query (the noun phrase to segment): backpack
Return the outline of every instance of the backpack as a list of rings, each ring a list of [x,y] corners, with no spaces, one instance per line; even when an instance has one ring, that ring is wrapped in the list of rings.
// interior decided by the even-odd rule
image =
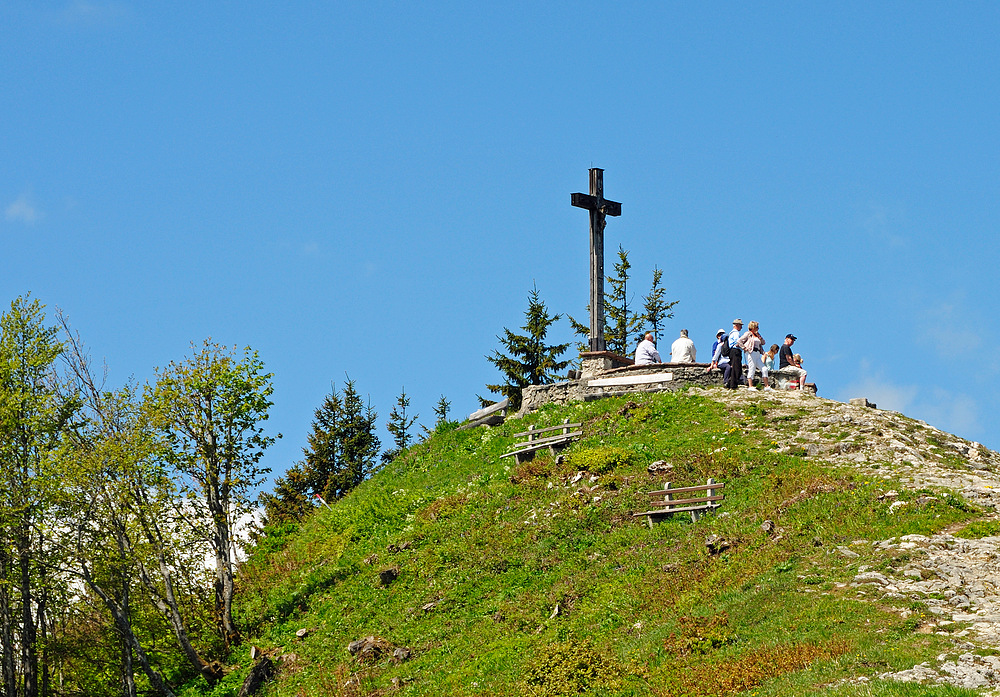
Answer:
[[[720,355],[720,361],[723,357],[728,358],[730,350],[729,341],[728,335],[724,335],[722,339],[719,343],[722,347],[722,351]]]

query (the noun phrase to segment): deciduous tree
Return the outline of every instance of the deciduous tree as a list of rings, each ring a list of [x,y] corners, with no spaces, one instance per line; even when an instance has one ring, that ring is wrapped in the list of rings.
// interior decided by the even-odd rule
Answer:
[[[145,391],[146,416],[158,435],[158,455],[171,470],[191,509],[188,521],[194,530],[208,542],[215,558],[216,615],[220,634],[227,648],[239,642],[240,634],[233,617],[235,542],[234,524],[255,502],[249,495],[269,471],[259,463],[264,452],[274,441],[264,430],[273,391],[271,379],[257,353],[247,347],[242,352],[207,342],[182,363],[173,363],[158,372],[156,383]]]
[[[56,579],[46,579],[45,555],[52,551],[50,511],[61,480],[58,453],[66,430],[79,404],[76,396],[63,390],[55,365],[63,350],[57,327],[47,325],[40,301],[21,296],[12,302],[9,310],[0,317],[0,538],[0,665],[5,693],[33,697],[39,693],[39,627],[46,627],[47,589]]]

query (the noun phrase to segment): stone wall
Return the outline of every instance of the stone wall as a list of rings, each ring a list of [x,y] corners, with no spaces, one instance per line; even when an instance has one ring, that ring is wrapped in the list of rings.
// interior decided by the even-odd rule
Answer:
[[[545,385],[525,387],[522,391],[522,403],[519,415],[535,410],[548,403],[565,404],[575,401],[589,401],[611,396],[618,396],[631,393],[675,391],[688,386],[698,386],[703,387],[722,386],[722,372],[717,369],[706,372],[710,364],[698,363],[664,363],[660,364],[619,367],[606,370],[577,379]]]

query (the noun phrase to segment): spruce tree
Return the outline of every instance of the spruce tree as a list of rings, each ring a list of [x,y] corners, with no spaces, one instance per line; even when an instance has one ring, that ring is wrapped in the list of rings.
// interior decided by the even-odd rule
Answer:
[[[504,335],[497,337],[506,350],[506,354],[496,351],[486,358],[500,370],[504,378],[504,383],[485,386],[491,391],[502,394],[510,400],[511,408],[516,409],[520,406],[522,388],[529,385],[549,384],[557,377],[557,373],[569,366],[569,361],[557,361],[558,357],[568,349],[569,343],[554,345],[545,344],[549,327],[559,319],[561,315],[550,316],[544,302],[540,299],[538,290],[535,286],[529,295],[528,308],[525,313],[526,323],[522,328],[527,334],[516,334],[504,327]]]
[[[387,429],[394,438],[395,450],[387,453],[392,455],[387,459],[392,459],[407,447],[412,439],[411,428],[419,415],[415,415],[410,418],[407,414],[407,409],[411,403],[403,388],[390,414]],[[383,459],[387,458],[384,454]]]
[[[312,429],[303,452],[304,459],[287,470],[285,476],[276,480],[274,493],[262,495],[268,523],[299,520],[314,507],[313,499],[317,494],[327,501],[336,501],[377,470],[380,441],[376,434],[377,414],[369,404],[365,405],[352,380],[348,377],[342,394],[334,386],[314,414]]]
[[[631,302],[628,291],[629,272],[631,267],[628,257],[629,252],[620,245],[618,252],[619,260],[614,266],[615,275],[606,277],[610,290],[605,293],[605,310],[607,318],[605,334],[608,349],[625,357],[633,351],[631,336],[639,330],[642,318],[632,311],[629,306]]]
[[[652,285],[650,291],[644,298],[644,312],[640,317],[640,323],[637,341],[641,341],[643,337],[643,332],[647,329],[653,332],[655,340],[658,341],[664,320],[673,317],[672,309],[678,301],[666,302],[665,297],[665,289],[660,284],[663,272],[662,270],[654,266]]]
[[[439,425],[443,423],[447,422],[447,418],[451,404],[444,395],[441,395],[440,399],[435,407],[434,412],[437,418],[435,425]]]

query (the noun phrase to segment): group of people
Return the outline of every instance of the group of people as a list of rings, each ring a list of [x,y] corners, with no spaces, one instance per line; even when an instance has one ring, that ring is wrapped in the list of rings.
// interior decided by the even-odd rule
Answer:
[[[758,322],[752,320],[744,334],[742,319],[738,318],[733,321],[733,329],[727,334],[724,329],[719,329],[712,350],[712,361],[706,371],[718,369],[723,371],[724,383],[727,388],[736,389],[743,382],[744,362],[746,366],[746,385],[752,388],[758,371],[765,389],[770,391],[769,376],[775,369],[776,359],[778,369],[795,375],[800,389],[804,389],[807,373],[802,367],[802,357],[792,352],[791,347],[798,338],[791,333],[787,334],[782,345],[773,344],[764,352],[765,341],[760,334]],[[671,363],[696,363],[696,349],[686,329],[682,329],[679,337],[671,346]],[[635,351],[635,365],[662,363],[661,357],[656,348],[653,332],[647,332]]]

